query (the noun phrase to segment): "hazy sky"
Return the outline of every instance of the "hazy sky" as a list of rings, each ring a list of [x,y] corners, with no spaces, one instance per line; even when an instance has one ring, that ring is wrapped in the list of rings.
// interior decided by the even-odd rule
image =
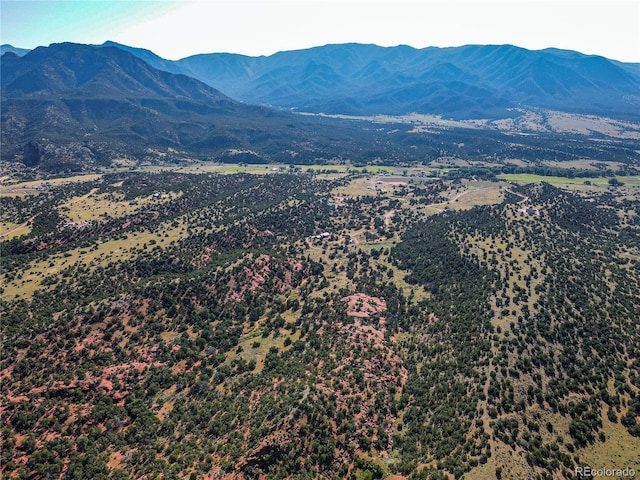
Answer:
[[[0,0],[0,41],[23,49],[65,41],[97,44],[110,40],[137,47],[147,48],[165,58],[176,59],[199,53],[226,52],[254,55],[269,55],[278,51],[305,48],[333,43],[357,42],[391,46],[403,44],[419,48],[430,46],[457,46],[467,44],[511,44],[530,49],[553,47],[575,50],[588,54],[596,54],[623,61],[640,62],[640,1],[537,0],[533,1],[433,0],[410,1],[402,0],[371,1],[367,0],[298,0],[294,1],[238,0],[159,1],[155,0]]]

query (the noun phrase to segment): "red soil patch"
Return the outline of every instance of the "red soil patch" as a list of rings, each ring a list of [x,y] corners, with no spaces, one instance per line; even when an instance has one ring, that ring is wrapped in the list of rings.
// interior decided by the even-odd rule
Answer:
[[[141,372],[148,368],[152,366],[162,366],[165,364],[161,362],[144,363],[140,362],[131,362],[118,365],[114,365],[107,367],[103,370],[103,375],[112,375],[117,372],[128,369],[133,368]]]
[[[99,387],[104,389],[108,392],[111,392],[113,389],[113,382],[112,382],[109,380],[103,378],[100,383],[99,386]]]
[[[94,330],[77,344],[74,348],[74,350],[76,353],[92,345],[97,345],[104,336],[104,334],[98,330]]]
[[[285,267],[283,275],[275,276],[270,265],[272,259],[269,255],[263,254],[253,260],[253,264],[249,267],[244,267],[241,273],[237,275],[237,278],[231,278],[229,282],[230,291],[225,298],[225,302],[231,302],[238,303],[244,301],[244,294],[249,289],[253,294],[260,290],[267,281],[271,280],[274,284],[275,289],[281,292],[292,286],[294,273],[300,271],[304,266],[298,261],[291,259],[283,266]]]
[[[61,434],[57,432],[53,432],[49,431],[50,432],[46,432],[41,438],[41,442],[45,443],[49,442],[55,439],[61,438],[62,436]]]
[[[29,398],[25,395],[11,396],[13,395],[8,394],[7,396],[6,394],[6,399],[10,402],[18,403],[19,402],[25,402],[29,401]],[[1,412],[5,409],[1,408],[0,408],[0,412]]]
[[[122,463],[123,455],[119,452],[113,452],[110,456],[109,463],[108,461],[107,466],[111,469],[117,469],[122,468]]]
[[[342,298],[341,301],[347,304],[347,315],[362,318],[383,312],[387,310],[386,302],[382,299],[359,293]]]
[[[86,380],[74,380],[68,384],[66,384],[60,381],[55,381],[52,385],[46,386],[42,386],[31,388],[28,393],[31,394],[41,394],[48,391],[57,391],[72,390],[78,388],[80,388],[85,391],[88,391],[90,387],[90,382]]]

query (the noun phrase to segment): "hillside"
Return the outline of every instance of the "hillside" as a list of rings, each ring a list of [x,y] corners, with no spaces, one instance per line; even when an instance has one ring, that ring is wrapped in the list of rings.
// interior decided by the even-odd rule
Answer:
[[[542,108],[575,113],[631,118],[638,118],[640,79],[640,65],[617,62],[600,57],[555,49],[532,51],[508,45],[473,45],[451,48],[380,47],[375,45],[337,44],[302,50],[280,52],[270,56],[253,57],[231,54],[204,54],[191,56],[175,62],[166,61],[148,51],[120,46],[148,61],[157,68],[188,74],[243,102],[297,109],[303,111],[358,115],[422,113],[439,114],[453,118],[497,118],[510,116],[509,110],[517,107]]]
[[[7,478],[254,478],[470,478],[573,478],[577,466],[640,470],[640,387],[638,321],[640,281],[639,177],[622,177],[617,187],[593,179],[590,185],[511,184],[504,181],[473,181],[433,169],[390,170],[371,173],[324,168],[284,174],[260,167],[253,172],[128,172],[59,180],[48,185],[16,183],[2,190],[2,283],[3,353],[0,365],[3,447],[0,468]]]

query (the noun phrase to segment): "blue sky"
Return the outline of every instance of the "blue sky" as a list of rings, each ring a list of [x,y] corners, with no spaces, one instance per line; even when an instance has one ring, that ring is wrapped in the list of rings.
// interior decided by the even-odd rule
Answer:
[[[176,59],[199,53],[224,52],[260,55],[333,43],[358,42],[389,46],[404,44],[420,48],[430,46],[457,46],[467,44],[511,44],[531,49],[554,47],[601,55],[618,60],[640,62],[640,1],[537,0],[533,1],[509,0],[490,1],[476,0],[390,0],[382,1],[360,0],[301,0],[291,1],[255,0],[199,0],[195,1],[119,0],[0,0],[0,42],[24,48],[66,41],[98,44],[108,40],[149,49],[165,58]]]

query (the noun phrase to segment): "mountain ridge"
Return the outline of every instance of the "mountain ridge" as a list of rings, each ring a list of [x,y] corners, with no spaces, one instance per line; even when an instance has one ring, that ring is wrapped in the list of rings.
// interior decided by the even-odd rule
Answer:
[[[218,101],[227,98],[219,92],[186,75],[178,74],[171,75],[161,70],[145,68],[148,64],[137,57],[126,53],[119,48],[99,49],[81,44],[62,43],[44,47],[38,47],[22,57],[8,57],[9,65],[4,61],[3,77],[2,94],[7,97],[66,95],[102,95],[111,96],[191,98],[202,100]],[[92,55],[91,62],[86,58]]]
[[[98,47],[115,47],[130,53],[157,69],[176,74],[182,74],[195,78],[240,102],[307,112],[352,115],[426,113],[459,119],[509,117],[512,109],[522,107],[542,108],[581,114],[603,115],[617,118],[638,119],[637,105],[640,100],[640,63],[626,63],[600,56],[556,48],[533,50],[507,44],[485,45],[473,44],[456,47],[434,47],[416,48],[406,45],[392,47],[355,43],[331,44],[303,49],[282,51],[266,56],[252,56],[230,53],[201,53],[175,60],[167,60],[149,50],[107,41]],[[27,51],[3,44],[3,52],[15,50],[23,54]]]
[[[619,117],[638,117],[634,101],[640,84],[640,64],[626,64],[599,56],[558,49],[529,50],[511,45],[467,45],[460,47],[430,47],[419,49],[410,46],[382,47],[372,44],[331,44],[312,48],[279,52],[269,56],[252,57],[238,54],[198,54],[175,61],[168,61],[146,51],[107,42],[112,46],[124,48],[149,61],[156,67],[193,76],[239,101],[315,113],[378,114],[432,113],[456,118],[509,116],[509,109],[526,106],[586,114],[607,115]],[[384,97],[395,98],[404,94],[404,100],[386,105],[379,103]],[[419,92],[414,96],[406,96],[407,89]]]
[[[264,71],[252,64],[256,59],[225,55],[227,65],[203,63],[202,67],[225,72],[226,78],[238,77],[238,65],[255,78],[253,95],[276,98],[280,104],[294,99],[303,90],[307,95],[306,104],[298,104],[297,110],[317,111],[328,115],[298,115],[280,108],[238,101],[186,74],[159,70],[132,53],[118,47],[63,43],[35,49],[22,57],[9,51],[2,56],[2,159],[59,172],[107,166],[117,158],[162,161],[190,158],[230,162],[325,163],[331,159],[348,158],[359,164],[409,162],[443,156],[479,158],[484,150],[499,153],[501,158],[510,158],[523,148],[533,148],[538,158],[557,157],[560,150],[563,157],[602,158],[602,145],[587,138],[579,139],[580,147],[566,154],[565,139],[551,135],[539,140],[522,137],[516,146],[507,134],[478,128],[473,122],[455,122],[438,129],[438,135],[418,134],[410,123],[381,126],[361,111],[401,111],[410,103],[418,111],[443,111],[451,115],[464,113],[472,117],[522,115],[526,109],[514,110],[508,93],[475,81],[454,62],[440,62],[432,70],[425,70],[411,47],[400,47],[402,61],[418,64],[414,71],[424,71],[419,82],[411,82],[413,72],[398,72],[393,66],[398,50],[385,50],[393,59],[379,57],[380,47],[351,44],[349,57],[342,57],[343,45],[316,49],[312,60],[288,67],[291,58],[286,51],[279,69]],[[520,52],[509,47],[495,47],[491,52],[474,46],[469,53],[480,63],[491,60],[518,66]],[[537,90],[564,92],[567,82],[554,84],[549,77],[531,78],[524,74],[518,78],[534,95]],[[374,87],[366,97],[353,95],[354,85],[363,80]],[[359,123],[330,115],[335,111],[361,115]],[[621,150],[611,154],[627,159],[635,147],[625,144]],[[498,71],[493,82],[497,84],[510,76]],[[273,89],[286,73],[289,82]],[[350,72],[352,81],[343,83],[344,71]],[[148,51],[141,52],[152,60],[160,58]],[[614,70],[624,80],[626,73]]]

